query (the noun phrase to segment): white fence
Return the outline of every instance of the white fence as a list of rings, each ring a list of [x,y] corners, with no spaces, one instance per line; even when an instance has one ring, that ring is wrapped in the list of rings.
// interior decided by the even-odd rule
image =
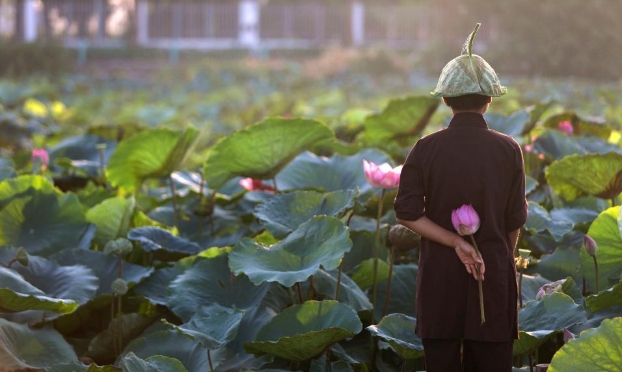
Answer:
[[[422,5],[362,3],[357,1],[340,3],[306,0],[280,3],[243,0],[236,2],[205,2],[145,0],[70,0],[0,0],[0,37],[8,38],[21,26],[21,40],[32,41],[45,36],[62,39],[68,47],[112,47],[130,44],[147,47],[185,49],[223,49],[236,48],[259,49],[286,48],[308,48],[333,43],[357,46],[379,44],[387,46],[412,48],[428,42],[433,34],[442,29],[444,12]],[[481,42],[495,35],[496,30],[487,26],[487,31],[478,38]]]

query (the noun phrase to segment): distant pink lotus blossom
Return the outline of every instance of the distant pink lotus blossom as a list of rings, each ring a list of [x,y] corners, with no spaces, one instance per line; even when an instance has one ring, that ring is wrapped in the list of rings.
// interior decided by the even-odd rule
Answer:
[[[566,343],[570,341],[571,340],[576,338],[574,334],[567,329],[565,328],[563,328],[563,335],[564,343]]]
[[[40,165],[40,169],[43,170],[47,169],[47,168],[49,164],[49,156],[48,152],[44,149],[33,149],[31,153],[31,157],[33,164],[37,162],[38,161]]]
[[[572,135],[573,133],[573,127],[570,121],[566,120],[567,121],[563,121],[558,124],[558,129],[559,131],[568,135]]]
[[[380,165],[363,160],[363,169],[367,180],[372,186],[385,189],[398,188],[401,172],[403,166],[401,165],[394,168],[386,162]]]
[[[533,152],[533,145],[529,144],[524,146],[524,151],[527,152]]]
[[[261,180],[257,179],[247,178],[245,178],[241,180],[240,179],[239,183],[243,188],[249,191],[275,191],[275,188],[269,185],[264,184]]]

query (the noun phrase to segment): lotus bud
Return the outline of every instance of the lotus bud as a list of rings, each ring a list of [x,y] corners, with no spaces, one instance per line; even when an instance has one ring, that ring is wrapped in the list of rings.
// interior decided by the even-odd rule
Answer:
[[[368,162],[367,160],[363,160],[363,170],[368,183],[374,187],[386,189],[398,188],[402,169],[402,165],[394,168],[387,163],[385,163],[378,165],[372,162]]]
[[[247,178],[243,178],[245,179],[240,180],[238,184],[248,191],[275,191],[275,188],[271,186],[264,184],[261,180],[257,179]]]
[[[119,239],[112,240],[107,243],[104,248],[104,253],[107,254],[123,255],[123,254],[131,252],[133,248],[132,244],[128,239],[124,238],[117,238]]]
[[[37,162],[39,163],[39,168],[42,170],[48,169],[47,168],[49,164],[49,156],[48,152],[44,149],[33,149],[31,153],[31,156],[33,164]]]
[[[518,249],[519,256],[526,259],[530,257],[531,251],[527,249]]]
[[[402,225],[395,225],[390,228],[388,234],[388,238],[392,245],[399,250],[404,252],[409,251],[419,246],[420,242],[420,236],[415,233],[411,230]]]
[[[29,260],[28,254],[27,253],[23,247],[20,247],[16,253],[15,257],[15,261],[24,266],[28,266]]]
[[[565,283],[566,279],[562,279],[557,281],[545,284],[541,287],[536,296],[536,299],[539,300],[546,294],[551,294],[555,292],[562,292],[563,288],[563,284]]]
[[[570,121],[566,120],[567,121],[563,121],[558,124],[558,129],[559,131],[568,135],[572,135],[573,133],[573,127]]]
[[[563,335],[564,343],[568,343],[570,340],[575,339],[575,335],[567,329],[565,327],[563,330]]]
[[[467,235],[472,235],[479,229],[480,225],[480,220],[478,215],[474,208],[470,205],[464,205],[459,208],[452,211],[451,219],[452,223],[458,234],[462,236]]]
[[[522,269],[526,269],[528,268],[529,260],[528,258],[524,258],[519,256],[520,257],[515,257],[515,263],[518,268]]]
[[[113,294],[116,295],[121,296],[125,295],[128,291],[128,286],[126,282],[122,279],[118,278],[113,281],[113,282],[111,286]]]
[[[594,239],[587,235],[584,235],[584,246],[586,251],[590,256],[595,257],[597,252],[598,248],[597,244]]]

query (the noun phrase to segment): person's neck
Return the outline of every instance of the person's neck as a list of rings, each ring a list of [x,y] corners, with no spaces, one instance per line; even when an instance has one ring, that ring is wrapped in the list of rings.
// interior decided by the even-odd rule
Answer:
[[[472,110],[458,110],[452,109],[452,111],[454,115],[460,113],[475,113],[483,115],[487,110],[487,108],[480,108],[482,109]]]

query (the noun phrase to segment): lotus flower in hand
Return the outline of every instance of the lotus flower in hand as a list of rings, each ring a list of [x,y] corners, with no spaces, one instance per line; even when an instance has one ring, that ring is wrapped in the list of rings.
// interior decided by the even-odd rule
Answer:
[[[480,219],[477,213],[471,205],[463,205],[457,209],[452,211],[451,217],[452,223],[458,234],[462,236],[474,234],[480,227]]]
[[[402,165],[394,168],[386,162],[380,165],[363,160],[364,173],[367,180],[372,186],[387,189],[396,188],[398,187],[402,168]]]

